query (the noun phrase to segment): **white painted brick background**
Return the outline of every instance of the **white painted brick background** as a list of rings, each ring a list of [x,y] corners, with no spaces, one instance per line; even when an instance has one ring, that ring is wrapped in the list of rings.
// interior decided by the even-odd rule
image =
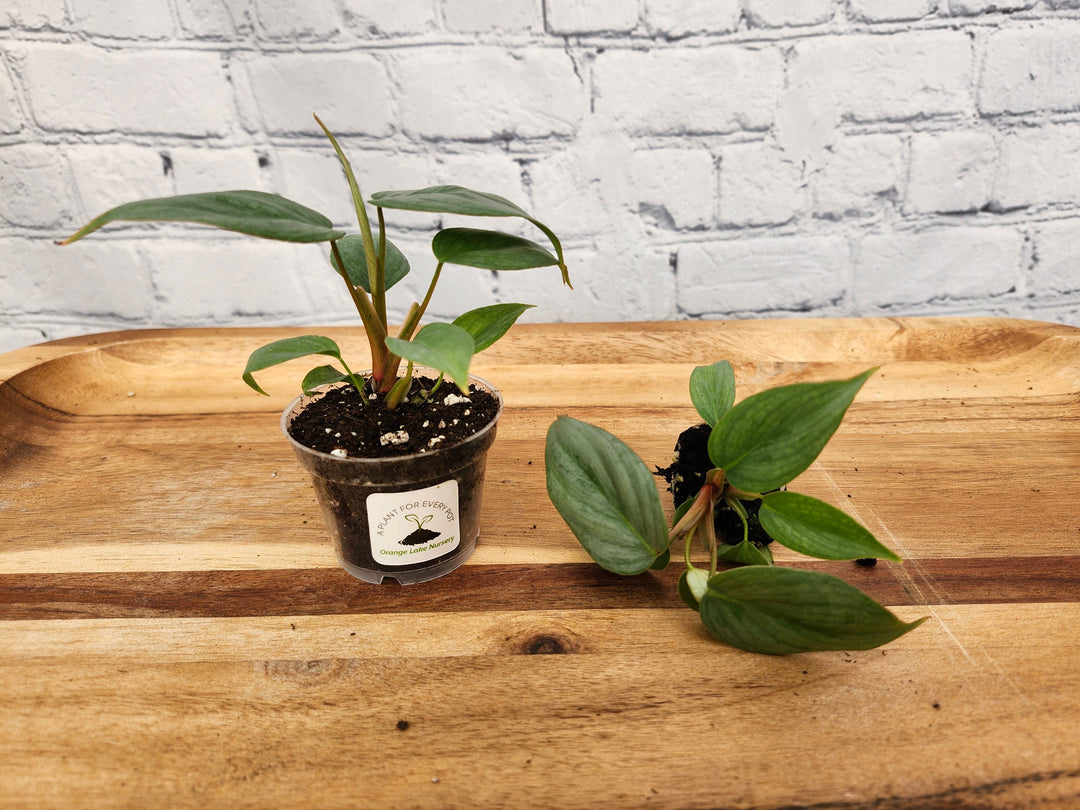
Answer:
[[[315,111],[341,136],[366,192],[450,182],[495,191],[524,205],[564,236],[576,291],[564,290],[550,271],[495,274],[453,267],[431,308],[438,317],[499,300],[536,303],[531,320],[605,320],[962,313],[1011,316],[1080,324],[1080,1],[1068,0],[309,0],[4,0],[0,5],[0,350],[82,332],[161,325],[356,323],[347,298],[325,263],[325,247],[264,242],[199,228],[120,226],[64,249],[53,242],[112,205],[138,198],[228,188],[253,188],[293,197],[350,227],[352,211],[336,160],[310,115]],[[431,268],[428,243],[440,220],[433,215],[388,212],[398,242],[417,268],[401,289],[420,296]],[[408,302],[397,296],[397,318]]]

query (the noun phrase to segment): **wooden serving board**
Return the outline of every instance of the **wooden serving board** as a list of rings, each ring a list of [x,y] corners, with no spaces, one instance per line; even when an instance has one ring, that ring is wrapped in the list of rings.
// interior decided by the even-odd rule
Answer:
[[[279,432],[277,416],[294,394],[305,361],[261,375],[270,398],[257,397],[239,379],[250,350],[303,329],[226,329],[121,332],[43,344],[0,357],[0,807],[356,807],[987,808],[1080,807],[1080,330],[1040,323],[974,318],[521,326],[476,360],[473,371],[501,388],[507,404],[489,460],[481,541],[470,563],[442,580],[405,587],[361,584],[338,569],[311,487]],[[871,567],[809,561],[779,548],[777,562],[835,572],[923,627],[878,650],[765,657],[726,648],[713,640],[674,593],[678,567],[625,580],[594,567],[551,507],[544,488],[543,440],[558,413],[584,419],[620,435],[651,464],[667,464],[678,432],[697,421],[686,388],[691,368],[726,358],[733,362],[741,396],[781,383],[839,378],[880,364],[823,455],[792,487],[847,509],[907,561]],[[324,329],[356,357],[366,343],[357,329]]]

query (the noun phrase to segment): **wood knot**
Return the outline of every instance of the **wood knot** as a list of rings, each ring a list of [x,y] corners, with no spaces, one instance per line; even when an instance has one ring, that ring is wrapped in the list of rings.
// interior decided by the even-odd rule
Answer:
[[[528,655],[540,655],[565,654],[573,652],[573,646],[567,640],[551,635],[535,635],[525,639],[520,645],[521,653]]]

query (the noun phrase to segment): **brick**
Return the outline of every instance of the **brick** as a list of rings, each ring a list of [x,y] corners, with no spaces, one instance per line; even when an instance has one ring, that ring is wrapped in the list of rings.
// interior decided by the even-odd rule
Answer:
[[[856,302],[862,312],[868,306],[886,308],[949,300],[978,300],[1013,292],[1020,282],[1025,237],[1019,231],[1007,228],[955,227],[908,233],[869,235],[861,241],[856,264],[855,283]]]
[[[903,141],[896,135],[868,135],[864,136],[851,136],[838,141],[827,164],[811,178],[814,214],[830,218],[875,214],[879,212],[882,202],[891,202],[899,197],[903,168]]]
[[[834,107],[842,118],[857,121],[899,120],[971,112],[973,104],[970,95],[972,64],[971,44],[965,32],[928,30],[888,35],[854,35],[821,37],[797,42],[789,56],[788,86],[796,89],[810,107]]]
[[[1080,220],[1071,219],[1058,222],[1045,223],[1039,226],[1033,237],[1035,262],[1032,274],[1032,292],[1038,295],[1060,295],[1080,292]]]
[[[1031,8],[1036,5],[1037,0],[949,0],[948,5],[949,12],[955,15],[977,15],[995,12],[1013,12]]]
[[[993,205],[1001,209],[1010,209],[1028,206],[1080,201],[1080,127],[1073,125],[1058,125],[1026,130],[1019,130],[1004,137],[1001,142],[1000,163],[995,181]]]
[[[481,33],[497,31],[507,33],[517,33],[543,30],[543,12],[540,0],[446,0],[443,13],[447,29],[454,32]]]
[[[455,184],[483,191],[489,191],[505,197],[524,207],[526,198],[522,182],[522,170],[518,162],[503,151],[493,149],[481,152],[447,153],[435,155],[437,167],[435,175],[429,178],[431,184]]]
[[[460,48],[442,47],[407,52],[396,62],[395,71],[400,89],[398,96],[403,126],[411,136],[425,138],[479,139],[511,137],[541,137],[573,134],[587,111],[587,93],[569,55],[560,50],[531,48],[512,52],[493,47],[469,46],[467,59]]]
[[[173,32],[173,23],[168,0],[71,0],[72,26],[81,32],[104,37],[149,39],[161,39],[171,36]]]
[[[255,0],[256,17],[260,33],[267,38],[292,41],[322,40],[331,38],[341,30],[341,21],[338,16],[335,4],[330,0],[306,0],[302,3],[297,3],[293,0]]]
[[[170,175],[173,180],[176,194],[184,194],[237,189],[249,189],[263,191],[273,191],[270,174],[259,167],[259,154],[251,149],[230,149],[191,147],[172,147],[165,151],[171,163]]]
[[[558,269],[551,267],[497,274],[496,279],[497,301],[538,304],[537,308],[525,314],[532,322],[582,322],[666,320],[676,317],[675,280],[671,272],[669,250],[616,240],[605,239],[595,247],[566,246],[566,260],[574,290],[562,286]]]
[[[674,38],[703,33],[724,33],[736,30],[741,14],[741,10],[739,0],[650,0],[645,9],[645,21],[652,31]]]
[[[118,205],[136,200],[166,196],[176,193],[173,178],[166,173],[161,148],[124,144],[120,145],[74,145],[67,148],[75,186],[82,203],[83,218],[92,218]]]
[[[63,247],[56,246],[51,240],[10,239],[0,240],[0,250],[5,258],[5,269],[0,274],[0,300],[6,309],[10,307],[26,313],[58,313],[68,316],[113,316],[126,319],[139,319],[148,317],[153,300],[153,291],[139,255],[133,245],[122,241],[93,238]]]
[[[1080,23],[1055,19],[1052,24],[1002,30],[991,36],[986,43],[978,89],[978,108],[984,113],[1019,113],[1043,110],[1074,110],[1080,108],[1080,83],[1076,79],[1080,66]]]
[[[23,117],[19,109],[14,87],[4,67],[3,62],[0,60],[0,134],[10,134],[18,132],[22,129],[24,124]]]
[[[779,224],[789,221],[808,207],[806,186],[800,166],[791,161],[783,151],[774,147],[758,143],[728,146],[722,150],[720,170],[720,221],[726,225],[754,225]]]
[[[23,78],[36,122],[43,128],[51,131],[163,133],[196,136],[220,136],[232,128],[232,94],[219,54],[171,50],[153,51],[106,51],[81,45],[24,44],[17,58],[24,66]]]
[[[0,151],[0,221],[13,225],[36,228],[52,228],[69,225],[77,208],[71,190],[72,183],[66,164],[55,148],[37,144],[16,144],[4,146]]]
[[[365,52],[290,54],[257,57],[244,64],[262,127],[274,134],[323,134],[312,116],[314,111],[336,136],[362,134],[380,137],[390,133],[390,86],[385,70],[376,58]],[[341,88],[362,88],[362,104]]]
[[[838,237],[792,237],[749,238],[681,246],[678,251],[678,302],[681,309],[691,315],[760,313],[777,311],[806,312],[834,307],[845,295],[845,281],[850,263],[850,251],[845,239]]]
[[[247,316],[278,316],[312,312],[301,279],[301,270],[324,264],[326,259],[320,258],[321,245],[296,245],[218,233],[212,238],[194,238],[195,232],[207,229],[191,227],[192,238],[179,238],[184,226],[167,226],[161,238],[141,241],[140,249],[153,280],[155,293],[168,321],[174,323],[220,322]]]
[[[214,39],[230,39],[250,35],[254,29],[254,8],[250,0],[175,0],[178,19],[182,30],[192,37]]]
[[[870,22],[899,21],[920,19],[934,12],[936,5],[935,0],[849,0],[852,14],[857,19]]]
[[[46,329],[38,326],[20,325],[8,325],[0,324],[0,354],[20,348],[37,344],[47,340],[53,339]],[[0,310],[7,309],[0,298]]]
[[[565,240],[603,238],[602,234],[619,233],[618,239],[638,238],[641,220],[639,216],[640,194],[633,181],[633,141],[626,134],[610,128],[607,123],[593,117],[588,119],[570,148],[555,152],[526,165],[527,182],[532,198],[533,212]]]
[[[763,27],[795,26],[817,24],[827,22],[834,16],[834,0],[745,0],[745,10],[751,25]]]
[[[281,194],[322,213],[338,224],[354,232],[358,227],[356,217],[346,179],[337,158],[328,144],[323,150],[278,149],[275,153],[274,160],[279,170],[281,179]],[[348,156],[362,193],[367,200],[375,191],[420,188],[436,184],[434,162],[425,155],[391,154],[379,151],[364,151],[352,148],[346,142],[342,147]],[[387,211],[386,218],[393,235],[399,227],[431,229],[438,220],[434,215],[402,211]],[[368,214],[374,218],[373,208]]]
[[[625,33],[634,29],[638,22],[638,0],[607,0],[603,3],[591,2],[587,0],[545,0],[545,14],[548,33],[566,35],[596,33]]]
[[[361,35],[382,36],[421,34],[434,30],[437,26],[435,0],[397,0],[389,4],[384,0],[345,0],[343,7],[346,22],[350,28]]]
[[[595,58],[596,112],[637,134],[699,134],[768,129],[771,124],[782,80],[782,61],[778,51],[770,47],[762,49],[723,45],[690,50],[608,51]]]
[[[716,168],[713,156],[707,150],[698,148],[662,148],[647,150],[633,152],[631,168],[638,211],[662,227],[676,229],[699,229],[713,225],[716,217]]]
[[[997,146],[992,135],[986,132],[948,132],[944,133],[919,133],[912,136],[910,167],[904,207],[905,211],[917,213],[948,213],[976,211],[989,204],[993,193],[993,184],[997,166]]]
[[[63,0],[18,0],[18,2],[4,3],[0,8],[0,29],[16,27],[34,30],[49,28],[59,29],[65,26],[66,14]]]

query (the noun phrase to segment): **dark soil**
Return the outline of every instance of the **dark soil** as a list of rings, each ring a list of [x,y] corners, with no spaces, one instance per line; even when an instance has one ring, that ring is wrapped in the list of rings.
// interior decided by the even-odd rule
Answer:
[[[426,452],[452,445],[479,431],[494,419],[498,409],[498,402],[493,394],[471,385],[468,398],[460,401],[461,392],[445,380],[428,402],[414,405],[407,400],[433,388],[435,379],[416,377],[413,382],[409,397],[392,411],[385,407],[383,394],[376,394],[365,402],[353,386],[347,385],[335,388],[311,403],[295,417],[290,428],[290,435],[301,444],[322,452],[369,458],[392,457]]]
[[[656,474],[667,481],[676,507],[696,496],[704,483],[706,475],[713,465],[708,455],[707,445],[711,430],[708,424],[703,423],[689,428],[680,434],[675,446],[672,464],[666,468],[656,468]],[[743,528],[741,519],[730,507],[721,503],[716,510],[714,524],[719,539],[723,542],[734,545],[743,540]],[[758,517],[761,500],[742,501],[748,515],[749,532],[748,539],[755,545],[762,548],[773,541],[761,526]]]

